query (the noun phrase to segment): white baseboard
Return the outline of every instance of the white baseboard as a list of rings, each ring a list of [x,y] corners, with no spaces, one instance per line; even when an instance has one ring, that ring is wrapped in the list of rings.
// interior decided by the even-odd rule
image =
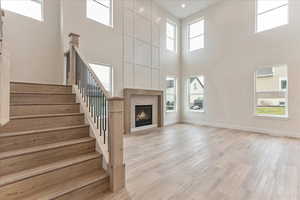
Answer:
[[[166,123],[165,122],[164,127],[172,126],[180,123],[181,122],[172,122],[170,123]]]
[[[237,130],[245,131],[250,132],[259,133],[271,136],[280,137],[284,137],[295,138],[299,139],[300,137],[300,130],[299,132],[295,131],[288,131],[278,130],[266,129],[254,127],[241,126],[236,124],[231,124],[223,123],[217,122],[219,123],[202,122],[198,122],[198,123],[186,121],[184,119],[183,123],[196,125],[213,127],[220,128],[230,129]]]

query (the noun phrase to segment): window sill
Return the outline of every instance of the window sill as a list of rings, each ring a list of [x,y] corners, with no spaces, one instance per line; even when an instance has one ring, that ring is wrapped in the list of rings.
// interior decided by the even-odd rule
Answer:
[[[199,113],[205,113],[205,111],[203,110],[188,110],[188,112]]]
[[[173,111],[164,111],[167,113],[176,113],[178,111],[175,110]]]
[[[188,53],[191,54],[196,53],[194,52],[198,52],[204,49],[204,48],[205,47],[193,50],[188,49]]]
[[[177,55],[177,51],[175,50],[171,50],[166,48],[166,51],[172,54]]]
[[[282,24],[274,27],[262,30],[257,30],[257,28],[256,26],[255,34],[258,34],[262,33],[269,32],[275,29],[275,30],[288,25],[290,24],[288,23],[284,24]]]
[[[105,27],[109,29],[113,29],[113,27],[114,29],[113,24],[106,24],[96,20],[97,19],[89,18],[91,17],[86,17],[86,19],[90,20],[90,21],[99,25],[103,25],[101,26]]]
[[[272,119],[287,120],[291,119],[290,118],[289,116],[283,116],[269,115],[263,115],[255,114],[254,117],[260,118],[264,118],[268,119],[266,118]]]

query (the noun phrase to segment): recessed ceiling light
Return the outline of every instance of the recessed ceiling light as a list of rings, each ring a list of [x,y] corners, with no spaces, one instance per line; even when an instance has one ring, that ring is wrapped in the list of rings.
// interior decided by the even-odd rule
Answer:
[[[140,13],[143,13],[145,9],[142,7],[140,7],[139,10]]]
[[[184,3],[180,5],[182,6],[180,7],[185,8],[186,6],[186,4]]]

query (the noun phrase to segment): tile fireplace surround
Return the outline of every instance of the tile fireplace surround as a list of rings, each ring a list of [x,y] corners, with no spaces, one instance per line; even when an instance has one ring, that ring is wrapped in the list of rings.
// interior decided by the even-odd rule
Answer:
[[[161,90],[153,90],[139,89],[125,88],[124,90],[125,108],[124,106],[125,113],[124,111],[125,129],[125,134],[130,134],[131,132],[131,122],[132,124],[131,117],[132,112],[131,105],[132,101],[131,103],[132,96],[155,96],[158,98],[157,113],[157,123],[158,127],[163,127],[164,125],[164,111],[163,113],[164,106],[163,108],[164,102],[164,92]]]

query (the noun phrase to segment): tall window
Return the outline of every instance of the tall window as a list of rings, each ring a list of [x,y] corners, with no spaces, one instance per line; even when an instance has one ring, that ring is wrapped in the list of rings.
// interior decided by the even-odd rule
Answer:
[[[257,16],[256,31],[259,32],[267,30],[283,25],[288,24],[288,0],[257,0],[257,4],[256,13]]]
[[[188,33],[189,47],[189,51],[194,51],[199,49],[204,48],[204,20],[202,19],[188,25]]]
[[[43,0],[1,0],[1,5],[3,9],[25,16],[41,21],[43,21],[42,10],[43,5],[42,7]]]
[[[176,111],[177,93],[177,82],[175,77],[167,77],[166,82],[167,80],[166,95],[166,111],[169,112]]]
[[[112,26],[112,0],[87,0],[87,18],[91,19],[108,26]]]
[[[176,52],[177,44],[176,46],[177,38],[177,25],[174,23],[168,20],[168,22],[166,24],[166,45],[167,49],[171,51]]]
[[[94,64],[90,64],[91,67],[103,85],[104,87],[107,91],[112,92],[112,68],[110,66]]]
[[[275,67],[263,68],[256,71],[256,96],[255,94],[256,110],[255,108],[256,115],[271,116],[275,116],[288,117],[288,77],[287,66],[277,66]]]
[[[187,83],[188,89],[187,87],[188,95],[188,106],[189,110],[194,111],[204,111],[204,88],[205,84],[204,80],[204,76],[196,76],[188,79]]]

